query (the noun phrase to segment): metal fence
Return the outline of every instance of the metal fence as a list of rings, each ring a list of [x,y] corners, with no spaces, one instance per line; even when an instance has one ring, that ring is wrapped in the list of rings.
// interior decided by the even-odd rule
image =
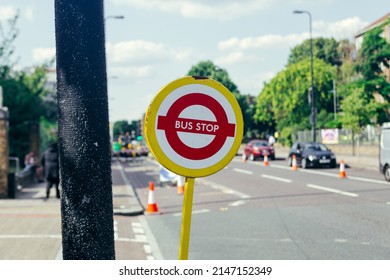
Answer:
[[[369,125],[354,135],[351,130],[341,129],[336,129],[316,130],[316,137],[317,141],[326,144],[339,144],[341,145],[352,144],[353,142],[358,145],[371,145],[375,146],[379,144],[380,134],[380,127]],[[299,131],[292,135],[293,142],[308,142],[312,141],[312,133],[309,129],[304,131]]]

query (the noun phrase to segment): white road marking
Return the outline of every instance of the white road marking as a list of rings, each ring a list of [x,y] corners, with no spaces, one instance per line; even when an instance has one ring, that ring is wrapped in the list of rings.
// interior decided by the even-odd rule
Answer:
[[[155,237],[154,236],[149,226],[145,217],[143,216],[139,216],[138,219],[140,223],[140,224],[144,230],[149,244],[151,248],[152,254],[154,256],[147,256],[147,258],[159,260],[163,260],[164,259],[162,254]]]
[[[291,183],[292,181],[292,180],[279,177],[268,175],[264,174],[260,176],[264,178],[280,181],[282,182]]]
[[[347,174],[347,179],[356,180],[366,182],[379,184],[388,185],[388,182],[384,180],[380,180],[365,178],[353,176],[348,176]]]
[[[225,186],[214,183],[213,183],[202,178],[196,179],[204,184],[216,190],[223,191],[221,192],[237,196],[241,199],[249,199],[250,197],[250,196],[246,194],[232,189]]]
[[[200,214],[210,212],[210,210],[208,209],[202,209],[198,210],[192,211],[192,214]],[[172,215],[175,217],[179,217],[182,216],[182,213],[177,213]]]
[[[348,241],[345,239],[334,239],[334,242],[339,243],[345,243]]]
[[[231,203],[230,202],[229,206],[239,206],[244,205],[251,196],[250,196],[246,194],[232,189],[225,186],[220,185],[213,183],[201,178],[199,178],[198,181],[202,181],[203,184],[208,186],[214,189],[222,192],[228,194],[233,195],[239,197],[239,200]]]
[[[240,206],[245,204],[247,202],[244,200],[240,200],[236,201],[232,203],[231,203],[227,206],[235,207]]]
[[[135,234],[135,239],[139,241],[139,242],[143,242],[147,243],[148,241],[146,235],[142,234]]]
[[[118,238],[118,223],[115,219],[114,221],[114,239],[117,238]]]
[[[146,254],[151,254],[152,250],[151,251],[151,246],[146,244],[142,247],[144,247],[144,250]]]
[[[293,241],[289,238],[283,238],[285,239],[280,239],[281,242],[291,242]]]
[[[307,184],[307,187],[315,189],[321,190],[338,194],[353,197],[358,197],[359,195],[354,193],[342,191],[335,189],[324,187],[312,184]]]
[[[246,170],[237,168],[233,168],[234,171],[237,172],[250,175],[253,175],[253,172],[251,171]]]
[[[127,238],[117,237],[119,238],[115,238],[115,241],[129,242],[140,243],[147,243],[147,240],[145,240],[137,238],[133,239],[134,238]]]
[[[380,180],[366,178],[354,176],[349,176],[347,173],[347,179],[365,182],[374,183],[379,184],[388,185],[388,182]],[[308,173],[325,176],[338,178],[340,176],[337,174],[329,173],[320,171],[312,170],[304,170],[300,169],[297,171]]]
[[[144,230],[141,228],[137,227],[133,227],[132,229],[134,233],[139,234],[144,234]]]
[[[383,185],[387,185],[389,184],[387,181],[383,180],[379,180],[354,176],[349,176],[347,173],[347,179],[365,182],[379,184]],[[313,170],[309,170],[301,168],[297,170],[300,172],[309,173],[319,175],[337,178],[339,177],[339,174],[330,173],[321,171]],[[284,165],[274,164],[270,165],[271,168],[276,168],[288,170],[292,170],[292,168]],[[248,164],[260,165],[259,164],[259,163],[252,162],[248,162]],[[242,162],[237,158],[236,158],[232,160],[235,162]]]

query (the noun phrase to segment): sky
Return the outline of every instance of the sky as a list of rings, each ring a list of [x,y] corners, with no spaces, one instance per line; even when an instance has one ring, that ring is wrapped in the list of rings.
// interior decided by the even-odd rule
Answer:
[[[308,14],[293,14],[293,10],[302,10],[310,12],[312,19],[312,37],[332,37],[338,40],[346,38],[354,42],[354,35],[360,30],[390,11],[389,0],[374,0],[368,1],[356,0],[104,0],[109,110],[110,122],[125,120],[129,121],[141,119],[156,94],[167,84],[186,75],[190,69],[201,61],[210,60],[219,67],[225,69],[242,94],[259,95],[265,82],[270,81],[276,74],[284,69],[291,49],[309,38],[310,23]],[[19,69],[39,65],[55,57],[54,0],[0,0],[0,21],[3,26],[19,11],[20,17],[17,24],[20,33],[14,43],[15,51],[13,56]],[[123,16],[123,19],[114,19],[113,16]]]

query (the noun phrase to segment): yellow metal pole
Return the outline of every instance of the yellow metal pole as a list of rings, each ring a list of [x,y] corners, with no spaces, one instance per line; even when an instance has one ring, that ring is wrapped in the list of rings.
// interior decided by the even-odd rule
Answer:
[[[182,219],[181,236],[179,252],[179,260],[188,260],[188,256],[190,236],[191,223],[192,213],[192,208],[194,188],[194,184],[195,178],[186,178],[185,183],[184,198],[182,212]]]

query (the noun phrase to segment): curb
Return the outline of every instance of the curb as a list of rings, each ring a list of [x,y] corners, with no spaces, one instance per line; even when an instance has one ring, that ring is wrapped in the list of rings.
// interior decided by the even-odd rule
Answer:
[[[145,211],[145,210],[138,197],[133,187],[130,183],[126,175],[122,165],[120,162],[115,159],[115,162],[118,163],[120,173],[125,185],[126,185],[126,195],[129,196],[128,201],[125,205],[121,205],[121,206],[113,209],[114,216],[115,215],[134,216],[143,215]]]

